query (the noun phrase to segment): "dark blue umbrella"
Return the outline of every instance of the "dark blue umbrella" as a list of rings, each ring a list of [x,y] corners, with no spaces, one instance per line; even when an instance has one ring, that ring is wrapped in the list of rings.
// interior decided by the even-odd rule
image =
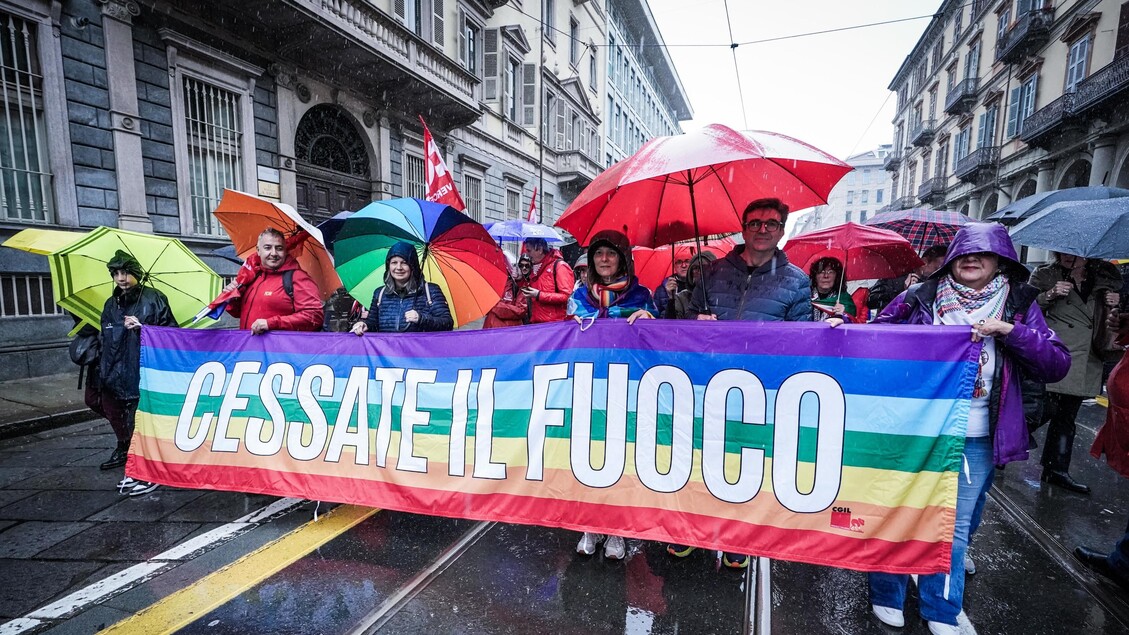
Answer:
[[[1129,257],[1129,197],[1093,201],[1069,201],[1054,204],[1033,215],[1012,230],[1011,235],[1015,243],[1094,259],[1117,259]]]
[[[243,265],[243,259],[240,258],[236,252],[234,245],[227,245],[227,246],[215,249],[212,250],[212,254],[233,262],[239,265]]]
[[[336,214],[330,218],[318,224],[317,227],[322,233],[324,243],[331,256],[335,256],[334,251],[334,242],[346,219],[355,212],[349,211],[343,211]]]
[[[985,219],[991,221],[997,221],[1005,225],[1014,225],[1057,203],[1073,201],[1090,201],[1129,197],[1129,190],[1125,189],[1100,186],[1093,187],[1080,187],[1049,191],[1026,197],[1013,202]]]

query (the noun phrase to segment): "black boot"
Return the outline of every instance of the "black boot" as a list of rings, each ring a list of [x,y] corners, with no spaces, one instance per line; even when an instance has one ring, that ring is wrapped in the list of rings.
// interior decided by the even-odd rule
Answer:
[[[1090,487],[1075,480],[1068,472],[1044,468],[1041,478],[1043,482],[1061,487],[1069,491],[1081,494],[1090,494],[1091,490]]]
[[[1115,582],[1124,588],[1129,588],[1129,577],[1112,567],[1109,563],[1108,558],[1108,554],[1102,553],[1084,546],[1078,546],[1074,551],[1074,557],[1092,570],[1106,577]]]
[[[113,452],[108,460],[100,465],[100,470],[107,470],[117,468],[125,465],[127,458],[127,449],[119,445]]]

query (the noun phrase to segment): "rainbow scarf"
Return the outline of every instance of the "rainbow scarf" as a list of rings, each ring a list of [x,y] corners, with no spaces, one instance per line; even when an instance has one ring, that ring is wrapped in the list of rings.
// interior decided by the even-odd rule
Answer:
[[[589,287],[589,295],[593,302],[602,311],[616,305],[623,298],[623,292],[630,287],[631,280],[631,276],[625,276],[609,284],[592,283]]]

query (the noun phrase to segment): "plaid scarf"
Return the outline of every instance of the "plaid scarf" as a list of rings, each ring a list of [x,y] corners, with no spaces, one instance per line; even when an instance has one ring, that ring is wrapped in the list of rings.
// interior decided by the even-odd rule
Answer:
[[[945,275],[939,283],[936,299],[936,304],[938,317],[957,310],[969,314],[994,301],[995,305],[990,313],[990,317],[999,319],[1003,316],[1004,301],[1009,291],[1009,285],[1006,277],[1002,275],[995,276],[985,287],[978,291],[955,281],[951,275]]]
[[[593,283],[589,288],[589,296],[598,307],[602,310],[615,305],[619,300],[621,293],[629,287],[631,280],[630,276],[625,276],[607,285],[599,283]]]

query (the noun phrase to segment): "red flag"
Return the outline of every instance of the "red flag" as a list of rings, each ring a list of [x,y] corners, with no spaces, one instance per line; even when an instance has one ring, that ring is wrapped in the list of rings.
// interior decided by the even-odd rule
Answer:
[[[420,120],[424,130],[425,172],[427,187],[426,199],[429,201],[443,203],[462,211],[466,209],[465,204],[457,190],[452,176],[446,167],[438,147],[421,115]]]
[[[531,201],[527,216],[527,222],[535,222],[536,210],[537,188],[535,185],[532,195]]]

